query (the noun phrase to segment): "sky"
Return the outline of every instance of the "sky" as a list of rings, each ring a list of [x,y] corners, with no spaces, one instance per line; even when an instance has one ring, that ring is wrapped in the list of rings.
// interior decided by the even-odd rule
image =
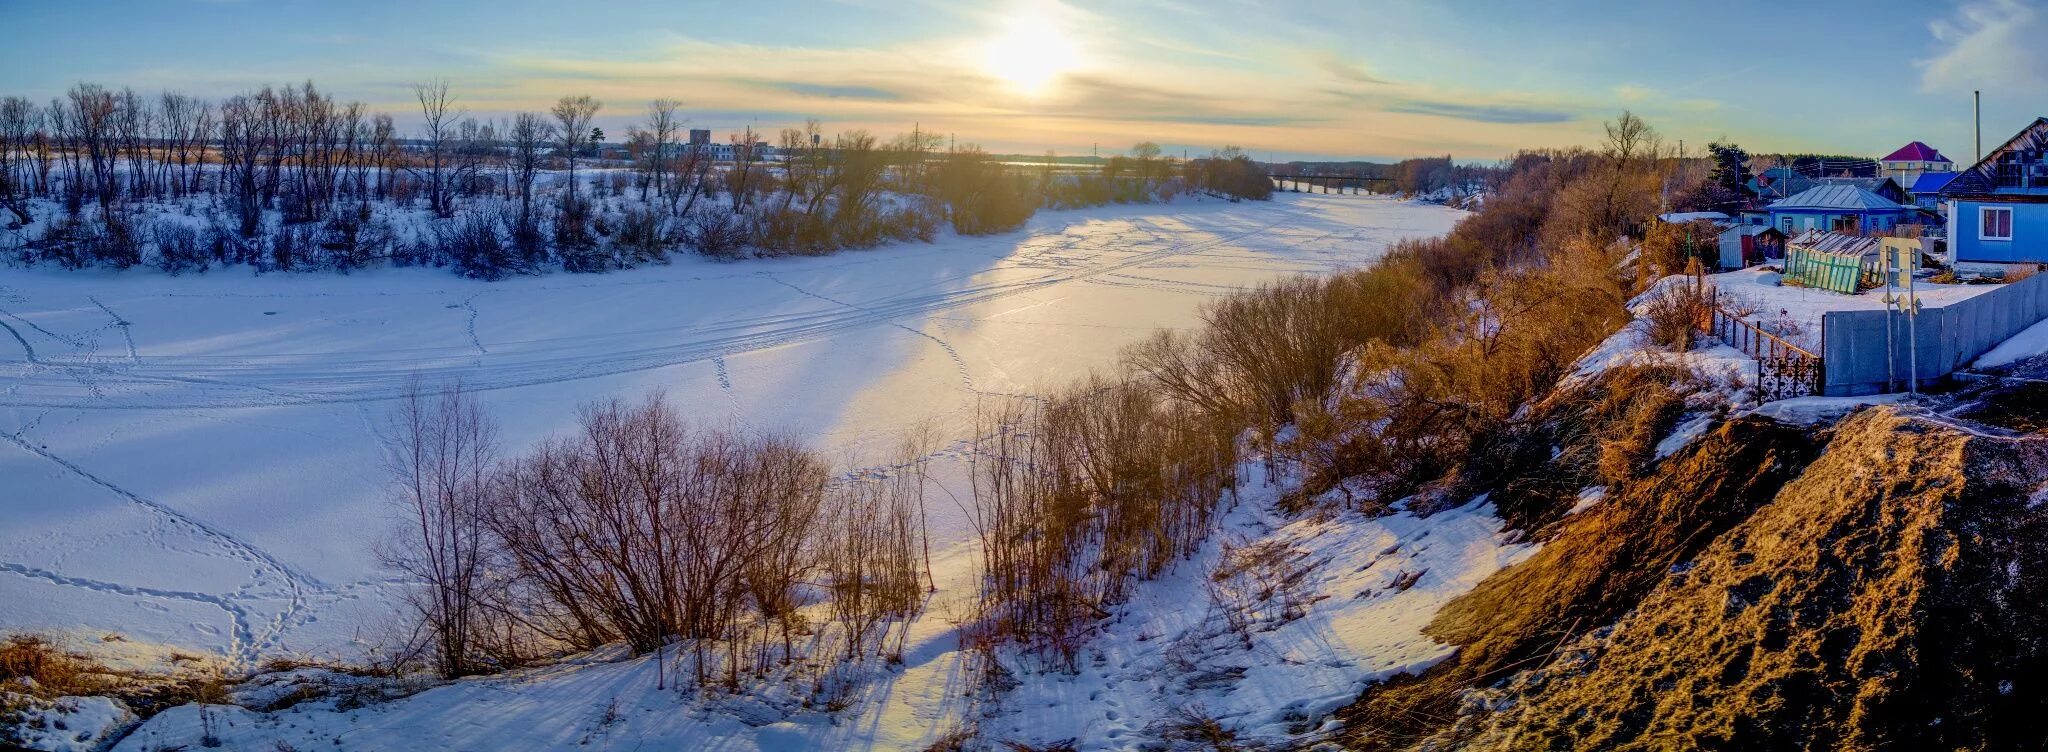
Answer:
[[[1629,109],[1690,150],[1720,138],[1757,152],[1825,152],[1880,156],[1911,140],[1924,140],[1961,162],[1972,158],[1971,90],[1983,89],[1987,149],[2048,109],[2048,0],[1859,0],[1843,2],[1594,2],[1578,0],[1291,0],[991,0],[752,0],[748,2],[459,0],[0,0],[0,17],[13,29],[0,49],[0,93],[44,101],[80,81],[222,97],[263,85],[312,81],[328,92],[414,122],[413,83],[445,79],[469,115],[487,119],[545,107],[564,94],[590,94],[605,102],[598,124],[621,137],[655,98],[676,99],[692,127],[713,129],[719,139],[748,126],[770,133],[817,117],[827,134],[861,128],[885,137],[917,127],[1004,153],[1112,154],[1149,140],[1174,153],[1239,145],[1261,158],[1399,158],[1448,154],[1461,161],[1492,161],[1524,148],[1594,144],[1613,115]]]

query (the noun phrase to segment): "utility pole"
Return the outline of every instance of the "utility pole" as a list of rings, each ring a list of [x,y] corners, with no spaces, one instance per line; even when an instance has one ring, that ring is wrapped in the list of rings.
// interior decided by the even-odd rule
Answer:
[[[1981,90],[1974,90],[1973,95],[1973,123],[1975,134],[1975,140],[1976,162],[1981,163],[1983,159],[1981,121]]]

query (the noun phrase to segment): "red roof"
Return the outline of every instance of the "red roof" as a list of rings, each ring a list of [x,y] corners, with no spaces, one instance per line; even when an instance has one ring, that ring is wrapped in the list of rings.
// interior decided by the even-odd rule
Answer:
[[[1908,161],[1947,162],[1951,161],[1934,148],[1918,141],[1914,141],[1885,157],[1880,161]]]

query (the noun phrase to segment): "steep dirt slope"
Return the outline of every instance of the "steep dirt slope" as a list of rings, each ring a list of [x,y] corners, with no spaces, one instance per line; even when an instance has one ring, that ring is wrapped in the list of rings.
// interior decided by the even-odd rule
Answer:
[[[1398,748],[1440,729],[1456,709],[1463,691],[1542,664],[1560,644],[1616,620],[1663,580],[1673,566],[1690,559],[1721,534],[1770,501],[1812,458],[1815,447],[1805,431],[1754,417],[1729,422],[1662,463],[1657,471],[1612,491],[1607,500],[1561,523],[1552,539],[1528,561],[1490,577],[1470,593],[1447,605],[1425,632],[1460,648],[1458,654],[1418,676],[1398,678],[1376,687],[1339,715],[1348,724],[1347,742],[1365,748]]]
[[[2048,737],[2048,513],[2039,490],[2048,475],[2048,441],[1877,407],[1837,425],[1824,452],[1769,502],[1718,536],[1711,523],[1662,519],[1684,500],[1663,495],[1685,490],[1675,478],[1615,502],[1651,505],[1642,511],[1607,510],[1659,528],[1675,523],[1711,540],[1694,556],[1677,556],[1626,617],[1580,624],[1580,634],[1611,620],[1613,626],[1574,640],[1557,661],[1465,698],[1461,708],[1422,748],[1515,749],[2038,749]],[[1555,606],[1498,600],[1495,593],[1520,588],[1522,599],[1585,601],[1588,588],[1617,596],[1613,573],[1574,576],[1588,550],[1658,546],[1663,533],[1608,528],[1588,521],[1564,532],[1541,556],[1502,574],[1442,614],[1432,628],[1484,660],[1502,641],[1526,643],[1575,620]],[[1688,461],[1668,464],[1657,477],[1709,471],[1699,450]],[[1583,539],[1607,534],[1628,535],[1626,544]],[[1656,555],[1626,570],[1644,576]]]

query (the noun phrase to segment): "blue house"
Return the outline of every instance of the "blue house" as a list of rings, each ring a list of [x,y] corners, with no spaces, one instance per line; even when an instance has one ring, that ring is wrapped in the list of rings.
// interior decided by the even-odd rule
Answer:
[[[2040,118],[1957,177],[1940,191],[1948,214],[1948,234],[1952,261],[1959,263],[2048,263],[2048,118]]]
[[[1824,183],[1768,205],[1772,226],[1791,237],[1810,230],[1855,234],[1889,232],[1901,224],[1911,223],[1918,210],[1886,198],[1858,185],[1845,183]]]
[[[1920,175],[1910,189],[1915,204],[1925,210],[1937,211],[1941,209],[1941,191],[1961,174],[1956,172],[1928,172]]]
[[[1895,203],[1905,204],[1909,202],[1909,195],[1903,186],[1889,177],[1835,177],[1814,179],[1813,185],[1850,185],[1865,189]]]

